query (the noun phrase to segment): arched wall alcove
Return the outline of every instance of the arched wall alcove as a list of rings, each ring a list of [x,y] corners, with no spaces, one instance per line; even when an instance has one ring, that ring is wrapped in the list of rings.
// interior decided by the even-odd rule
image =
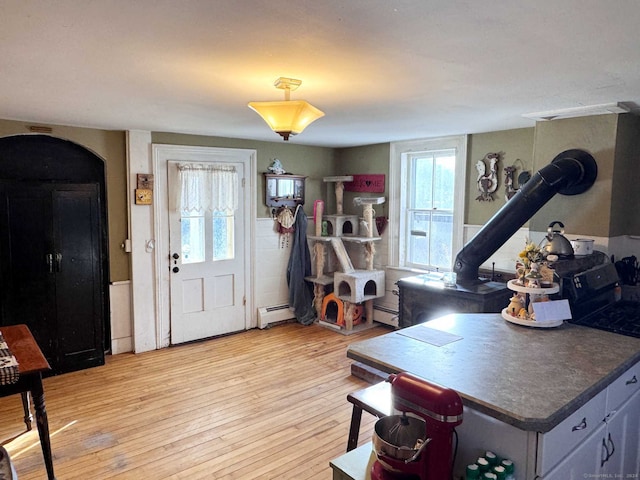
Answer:
[[[105,352],[110,349],[109,302],[109,262],[107,210],[104,160],[88,149],[71,141],[47,135],[14,135],[0,138],[0,297],[2,301],[0,312],[0,325],[24,323],[29,326],[56,374],[103,364]]]

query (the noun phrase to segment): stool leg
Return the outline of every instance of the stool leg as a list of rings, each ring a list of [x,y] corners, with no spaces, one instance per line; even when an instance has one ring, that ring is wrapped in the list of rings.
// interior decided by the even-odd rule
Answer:
[[[362,409],[354,404],[351,421],[348,441],[347,448],[347,452],[351,451],[357,447],[362,414]]]
[[[21,392],[22,401],[24,413],[24,421],[29,432],[32,428],[33,416],[31,412],[30,403],[29,392]]]

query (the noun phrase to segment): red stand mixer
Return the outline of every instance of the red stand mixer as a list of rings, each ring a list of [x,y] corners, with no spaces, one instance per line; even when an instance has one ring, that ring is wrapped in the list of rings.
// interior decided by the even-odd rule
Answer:
[[[377,459],[371,469],[371,480],[451,480],[453,464],[453,428],[462,423],[463,407],[461,398],[455,391],[429,382],[405,372],[389,376],[391,386],[393,407],[402,414],[384,417],[377,421],[374,428],[373,446]]]

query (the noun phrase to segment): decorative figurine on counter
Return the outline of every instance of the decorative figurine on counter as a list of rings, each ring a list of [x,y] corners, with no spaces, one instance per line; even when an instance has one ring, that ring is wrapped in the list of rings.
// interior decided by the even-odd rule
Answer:
[[[517,285],[529,286],[529,279],[538,279],[538,287],[541,287],[542,277],[539,271],[540,265],[544,265],[546,262],[546,251],[531,241],[527,241],[524,249],[519,253],[517,263],[516,261]],[[535,274],[531,277],[532,270],[535,270]]]
[[[516,318],[520,312],[520,311],[524,309],[523,299],[518,294],[514,294],[511,298],[509,304],[507,308],[507,313]]]
[[[538,270],[538,264],[533,261],[530,265],[530,271],[528,275],[526,275],[526,286],[530,288],[542,288],[540,283],[542,278]]]
[[[525,280],[527,272],[527,270],[523,264],[519,262],[517,262],[516,267],[516,277],[515,282],[516,284],[521,286],[525,286]]]
[[[493,194],[497,189],[498,185],[498,171],[499,153],[488,153],[483,160],[476,161],[476,168],[478,172],[477,185],[481,194],[475,199],[479,201],[494,201]],[[488,161],[490,165],[489,170],[487,174],[485,161]]]

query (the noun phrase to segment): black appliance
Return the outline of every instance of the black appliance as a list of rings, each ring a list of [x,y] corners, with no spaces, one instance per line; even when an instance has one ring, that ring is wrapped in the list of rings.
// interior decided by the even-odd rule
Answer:
[[[619,300],[620,295],[619,290],[620,281],[616,268],[603,253],[595,251],[594,254],[572,260],[563,260],[554,265],[555,273],[560,285],[559,297],[568,299],[572,313],[572,319],[568,322],[620,334],[640,338],[640,302],[624,300]]]

